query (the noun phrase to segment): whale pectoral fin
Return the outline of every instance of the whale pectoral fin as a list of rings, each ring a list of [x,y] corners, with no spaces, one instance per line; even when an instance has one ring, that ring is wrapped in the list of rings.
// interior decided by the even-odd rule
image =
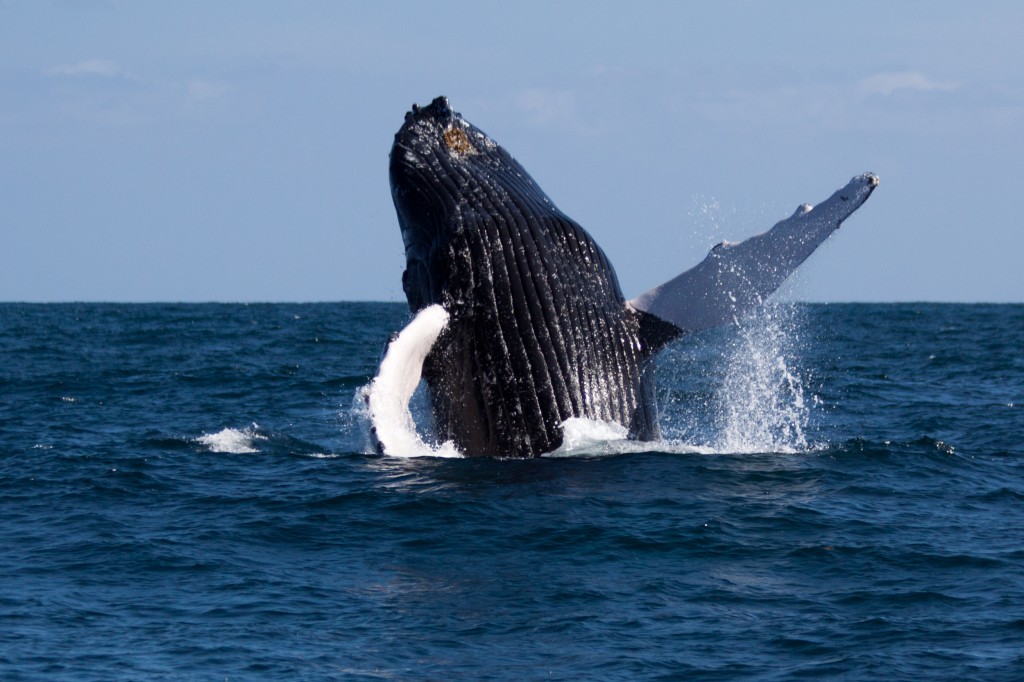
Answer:
[[[371,424],[370,434],[375,448],[380,454],[392,454],[408,450],[418,450],[424,447],[418,436],[408,406],[410,400],[420,380],[424,361],[439,336],[446,326],[449,316],[443,307],[435,304],[421,310],[407,326],[391,339],[385,351],[376,376],[371,382],[366,398]]]
[[[628,302],[632,308],[664,320],[687,332],[694,332],[734,322],[743,313],[767,299],[797,267],[867,199],[879,182],[876,175],[868,173],[856,177],[816,207],[804,204],[789,218],[778,223],[768,231],[738,243],[723,242],[713,248],[701,263],[671,280],[642,294]]]

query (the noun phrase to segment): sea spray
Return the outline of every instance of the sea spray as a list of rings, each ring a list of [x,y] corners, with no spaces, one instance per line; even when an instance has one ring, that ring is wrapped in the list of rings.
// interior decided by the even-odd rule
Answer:
[[[796,361],[801,317],[793,305],[767,305],[739,321],[734,335],[725,348],[724,364],[725,370],[715,395],[715,449],[724,452],[789,452],[806,450],[808,446],[806,435],[810,410]]]
[[[202,435],[194,440],[204,446],[212,453],[245,454],[259,453],[256,442],[267,440],[267,436],[259,432],[259,426],[255,422],[249,428],[237,429],[227,427],[216,433]]]

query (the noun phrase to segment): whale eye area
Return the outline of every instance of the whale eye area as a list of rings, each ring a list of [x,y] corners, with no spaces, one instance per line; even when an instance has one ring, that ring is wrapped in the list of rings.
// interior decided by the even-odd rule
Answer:
[[[458,154],[471,154],[476,152],[464,130],[457,127],[450,127],[443,134],[444,141],[447,147],[452,151]]]

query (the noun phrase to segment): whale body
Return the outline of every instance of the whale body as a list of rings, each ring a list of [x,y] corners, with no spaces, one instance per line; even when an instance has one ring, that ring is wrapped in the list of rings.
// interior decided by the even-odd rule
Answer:
[[[392,193],[405,248],[406,262],[402,283],[414,320],[387,348],[378,378],[377,403],[369,399],[374,441],[379,452],[395,452],[403,442],[381,426],[384,385],[397,384],[388,409],[404,410],[421,373],[427,385],[437,439],[451,442],[465,455],[532,457],[552,451],[562,443],[562,423],[573,417],[620,424],[636,440],[653,440],[659,437],[652,361],[658,350],[679,336],[730,322],[769,295],[844,219],[865,201],[879,181],[873,174],[860,175],[816,209],[806,205],[771,230],[739,244],[719,244],[700,265],[627,302],[608,257],[582,227],[559,210],[524,169],[504,148],[451,109],[447,99],[441,96],[425,107],[412,106],[394,140],[389,167]]]

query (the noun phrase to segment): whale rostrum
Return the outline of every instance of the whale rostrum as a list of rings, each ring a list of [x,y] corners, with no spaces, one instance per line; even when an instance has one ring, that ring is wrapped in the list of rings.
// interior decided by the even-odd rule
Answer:
[[[571,417],[618,423],[635,439],[652,440],[659,438],[653,367],[655,353],[678,336],[729,323],[769,296],[871,194],[879,179],[871,173],[858,176],[817,207],[805,205],[764,233],[735,244],[718,244],[698,266],[626,302],[610,261],[586,230],[560,211],[523,168],[504,148],[452,110],[446,98],[439,97],[426,107],[413,106],[395,137],[390,156],[390,184],[407,257],[401,282],[415,320],[387,347],[379,374],[369,389],[373,441],[380,452],[398,454],[408,440],[396,423],[409,423],[407,401],[421,373],[426,382],[437,439],[451,442],[465,455],[532,457],[552,451],[562,443],[562,424]],[[400,412],[400,420],[384,418]]]

